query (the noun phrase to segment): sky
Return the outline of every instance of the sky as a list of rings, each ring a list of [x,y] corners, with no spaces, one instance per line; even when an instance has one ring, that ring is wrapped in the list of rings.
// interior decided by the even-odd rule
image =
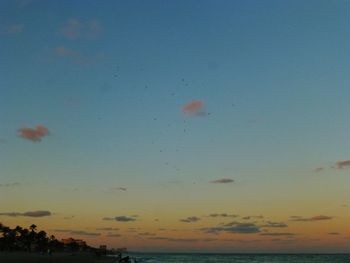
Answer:
[[[10,226],[34,224],[59,238],[72,237],[84,239],[91,245],[105,244],[111,248],[124,247],[139,251],[232,252],[350,252],[350,194],[349,90],[350,1],[297,0],[199,1],[188,0],[164,1],[85,1],[1,0],[0,9],[0,223]]]

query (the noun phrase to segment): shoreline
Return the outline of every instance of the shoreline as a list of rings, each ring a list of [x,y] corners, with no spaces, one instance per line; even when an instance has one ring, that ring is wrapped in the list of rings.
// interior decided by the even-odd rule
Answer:
[[[17,251],[11,252],[7,252],[0,251],[0,263],[24,263],[22,262],[30,263],[49,263],[47,262],[54,263],[95,263],[99,262],[108,263],[116,263],[116,259],[112,257],[106,256],[97,257],[94,253],[90,252],[76,252],[72,253],[66,252],[55,252],[50,255],[48,254],[42,254],[38,253]]]

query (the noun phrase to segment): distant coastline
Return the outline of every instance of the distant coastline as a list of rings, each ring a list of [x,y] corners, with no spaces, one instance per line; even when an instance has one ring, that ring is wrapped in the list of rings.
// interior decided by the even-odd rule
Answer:
[[[87,245],[84,240],[71,238],[63,239],[60,241],[53,235],[49,236],[44,230],[37,231],[37,227],[34,223],[28,228],[24,228],[20,226],[13,228],[8,227],[0,223],[0,262],[3,263],[32,263],[44,263],[48,262],[63,263],[81,263],[110,262],[116,262],[117,259],[106,255],[113,251],[108,251],[106,245],[101,245],[100,248],[95,248]]]
[[[62,263],[93,263],[98,262],[111,263],[115,263],[117,259],[108,256],[98,257],[90,252],[77,252],[73,253],[65,252],[57,252],[50,255],[48,254],[43,254],[30,252],[16,251],[10,252],[0,251],[0,262],[5,263],[45,263],[49,262]]]

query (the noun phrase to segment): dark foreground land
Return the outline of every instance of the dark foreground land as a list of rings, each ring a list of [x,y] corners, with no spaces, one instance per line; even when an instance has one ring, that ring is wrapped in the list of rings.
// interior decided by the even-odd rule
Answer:
[[[62,252],[54,253],[50,255],[46,254],[33,253],[25,252],[0,252],[0,262],[3,263],[100,263],[98,262],[105,263],[115,263],[117,259],[105,256],[97,257],[94,253],[86,252],[68,253]]]

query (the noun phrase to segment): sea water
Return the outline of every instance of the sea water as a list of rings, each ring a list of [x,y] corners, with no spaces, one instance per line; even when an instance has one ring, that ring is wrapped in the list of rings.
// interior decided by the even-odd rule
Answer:
[[[350,263],[350,254],[286,254],[177,254],[155,253],[135,253],[129,255],[132,259],[136,259],[140,263],[199,263],[247,263]]]

